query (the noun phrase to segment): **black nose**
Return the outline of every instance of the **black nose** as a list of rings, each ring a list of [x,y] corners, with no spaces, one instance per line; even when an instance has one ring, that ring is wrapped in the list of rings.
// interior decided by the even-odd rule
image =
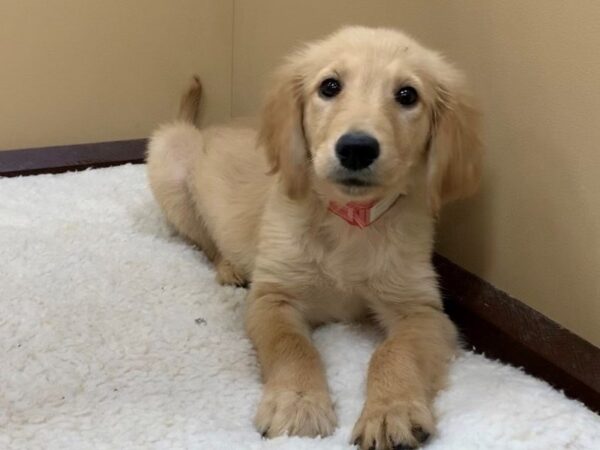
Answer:
[[[343,134],[338,140],[336,144],[336,154],[342,166],[350,170],[357,171],[368,167],[378,157],[380,152],[379,147],[379,142],[373,137],[367,134],[359,132]]]

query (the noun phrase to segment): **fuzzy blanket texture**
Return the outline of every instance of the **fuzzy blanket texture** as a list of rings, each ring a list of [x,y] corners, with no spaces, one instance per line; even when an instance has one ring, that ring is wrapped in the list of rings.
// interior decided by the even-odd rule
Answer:
[[[351,449],[348,440],[363,403],[366,368],[379,336],[372,328],[337,324],[318,329],[313,336],[324,360],[340,423],[334,435],[323,439],[285,437],[264,441],[251,425],[261,390],[258,365],[251,345],[243,331],[244,289],[216,285],[213,270],[202,254],[170,231],[152,198],[143,166],[127,166],[82,172],[0,180],[0,449],[201,449],[214,450],[257,449]],[[449,387],[439,395],[436,405],[438,432],[425,447],[429,450],[513,450],[600,449],[600,418],[577,402],[519,370],[467,351],[452,364]]]

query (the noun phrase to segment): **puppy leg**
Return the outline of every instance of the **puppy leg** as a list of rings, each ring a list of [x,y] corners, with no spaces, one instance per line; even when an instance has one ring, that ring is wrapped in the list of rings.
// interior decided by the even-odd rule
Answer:
[[[433,398],[438,390],[443,386],[446,376],[449,362],[456,350],[457,342],[455,327],[443,312],[431,306],[417,306],[405,309],[394,321],[388,320],[387,338],[377,349],[371,359],[367,381],[367,398],[361,415],[354,428],[352,441],[364,449],[386,450],[397,449],[407,450],[419,447],[434,431],[435,424],[432,409]]]
[[[189,172],[194,165],[194,159],[200,156],[203,143],[201,132],[190,123],[176,123],[159,129],[150,140],[147,158],[147,170],[151,188],[156,199],[170,224],[182,235],[196,244],[215,265],[217,272],[217,281],[221,284],[244,285],[248,282],[237,272],[232,264],[222,256],[205,225],[199,212],[188,184],[193,174]]]
[[[188,187],[188,180],[195,156],[202,148],[202,136],[199,130],[190,124],[184,123],[177,123],[160,128],[154,135],[149,142],[147,157],[147,170],[151,188],[155,198],[169,221],[179,233],[192,241],[202,249],[210,260],[214,261],[218,254],[217,248],[210,236],[194,203],[192,195]]]
[[[285,434],[303,436],[325,436],[332,433],[336,425],[336,419],[320,357],[310,338],[310,329],[299,310],[295,307],[293,298],[275,285],[258,284],[252,286],[249,296],[249,306],[246,323],[248,333],[256,348],[265,384],[262,397],[255,420],[256,427],[264,436],[273,437]]]

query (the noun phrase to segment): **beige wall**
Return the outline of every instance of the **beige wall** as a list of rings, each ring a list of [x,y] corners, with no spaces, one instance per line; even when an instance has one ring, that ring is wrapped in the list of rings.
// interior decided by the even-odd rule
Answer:
[[[304,41],[321,37],[344,25],[360,24],[375,26],[390,26],[401,27],[418,37],[425,37],[431,21],[426,10],[419,1],[385,0],[301,0],[235,0],[234,15],[233,93],[232,110],[233,115],[246,115],[256,112],[270,71],[275,67],[284,55]]]
[[[559,0],[509,0],[484,2],[473,0],[456,2],[436,2],[434,10],[439,32],[432,41],[445,50],[467,70],[482,101],[485,113],[487,156],[486,180],[483,191],[477,199],[454,208],[447,213],[443,224],[439,247],[442,253],[594,343],[600,347],[600,92],[600,2],[589,0],[566,2]]]
[[[264,0],[144,1],[115,1],[5,1],[0,4],[0,53],[3,69],[0,73],[0,148],[92,141],[146,136],[156,124],[172,116],[182,84],[193,71],[201,74],[205,84],[207,121],[256,112],[267,76],[283,55],[299,42],[322,35],[343,24],[387,25],[403,28],[427,44],[445,52],[467,72],[485,113],[486,168],[483,189],[477,197],[445,210],[438,245],[442,253],[600,347],[600,152],[597,147],[600,138],[600,20],[600,2],[589,0],[575,2],[526,0],[427,0]]]
[[[0,0],[0,149],[30,147],[144,137],[159,123],[173,116],[181,88],[193,72],[200,73],[206,86],[206,111],[208,120],[228,118],[230,114],[232,12],[233,0],[51,0]]]
[[[600,1],[567,2],[560,0],[545,0],[542,5],[536,0],[460,1],[339,0],[333,1],[307,0],[235,0],[233,114],[247,114],[257,110],[266,75],[283,55],[297,43],[323,34],[342,24],[390,25],[403,28],[425,43],[443,51],[466,71],[481,101],[485,116],[486,169],[484,186],[479,196],[448,209],[444,215],[439,240],[439,251],[460,264],[594,343],[600,345],[600,90]]]

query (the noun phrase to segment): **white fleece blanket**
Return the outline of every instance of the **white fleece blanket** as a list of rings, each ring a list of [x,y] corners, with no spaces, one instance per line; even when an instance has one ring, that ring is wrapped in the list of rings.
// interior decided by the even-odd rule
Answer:
[[[123,166],[77,173],[0,180],[0,449],[201,449],[214,450],[257,449],[351,449],[347,442],[363,401],[366,366],[378,339],[373,330],[347,325],[330,325],[315,332],[315,341],[324,359],[340,423],[335,435],[325,439],[285,438],[264,441],[251,425],[261,388],[255,355],[243,330],[244,290],[216,285],[213,272],[202,254],[171,234],[149,192],[143,166]],[[456,360],[451,368],[450,387],[437,398],[436,413],[439,419],[438,433],[427,446],[428,450],[515,449],[600,449],[600,418],[583,406],[521,371],[467,352]]]

